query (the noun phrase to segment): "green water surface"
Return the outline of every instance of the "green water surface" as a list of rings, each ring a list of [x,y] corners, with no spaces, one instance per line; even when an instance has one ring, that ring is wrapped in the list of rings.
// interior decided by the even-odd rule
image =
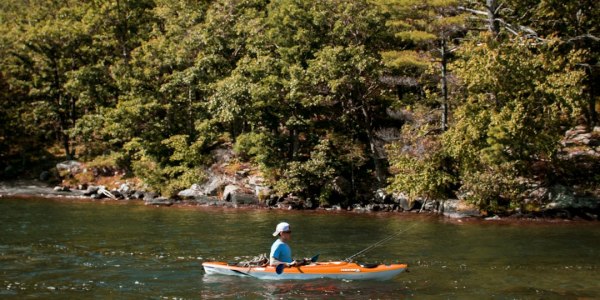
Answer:
[[[365,214],[205,208],[148,207],[138,203],[0,198],[0,299],[65,299],[380,299],[600,299],[600,225],[596,222],[529,222],[511,223],[491,221],[450,222],[445,218],[416,216],[408,214]],[[279,221],[289,221],[293,231],[292,250],[295,258],[309,257],[320,252],[320,261],[343,259],[394,233],[403,232],[400,236],[356,259],[366,262],[403,262],[409,264],[409,272],[385,282],[328,280],[264,282],[257,279],[225,276],[206,276],[201,267],[201,262],[214,260],[227,261],[242,260],[268,251],[274,238],[270,235]]]

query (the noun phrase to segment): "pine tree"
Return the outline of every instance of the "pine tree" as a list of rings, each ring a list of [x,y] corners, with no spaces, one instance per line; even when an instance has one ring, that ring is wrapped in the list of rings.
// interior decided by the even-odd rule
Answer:
[[[396,80],[398,90],[407,90],[402,85],[422,86],[426,89],[432,90],[441,97],[436,102],[440,103],[441,116],[440,121],[440,127],[443,132],[448,128],[449,101],[448,80],[448,63],[459,41],[466,31],[466,14],[462,13],[458,8],[459,1],[452,0],[438,1],[414,1],[398,0],[396,1],[380,1],[381,7],[391,15],[391,20],[387,25],[397,40],[396,49],[390,49],[383,53],[385,63],[396,76],[403,76]],[[438,75],[428,74],[429,69],[438,69]],[[400,92],[401,97],[405,93]],[[437,79],[431,82],[433,78]]]

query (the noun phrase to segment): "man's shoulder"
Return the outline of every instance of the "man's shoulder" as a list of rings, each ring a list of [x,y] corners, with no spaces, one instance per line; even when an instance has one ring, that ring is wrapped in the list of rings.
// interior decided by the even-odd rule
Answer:
[[[277,240],[272,244],[272,248],[287,247],[289,247],[288,244],[278,239],[279,240]]]

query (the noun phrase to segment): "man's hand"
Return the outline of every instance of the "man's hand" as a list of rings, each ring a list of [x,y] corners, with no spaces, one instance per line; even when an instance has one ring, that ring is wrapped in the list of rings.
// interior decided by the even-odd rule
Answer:
[[[292,267],[297,265],[297,261],[294,261],[290,263],[285,264],[289,267]]]

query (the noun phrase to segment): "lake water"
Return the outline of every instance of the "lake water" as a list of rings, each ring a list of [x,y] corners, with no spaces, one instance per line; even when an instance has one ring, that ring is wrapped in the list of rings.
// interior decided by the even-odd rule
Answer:
[[[207,208],[147,207],[139,203],[0,198],[0,298],[13,299],[31,298],[46,299],[88,298],[200,299],[476,299],[600,299],[600,226],[598,222],[530,222],[509,223],[493,221],[451,221],[437,217],[406,214],[367,214]],[[343,259],[394,233],[403,232],[400,236],[356,259],[365,262],[401,262],[409,264],[409,271],[387,282],[330,280],[294,281],[260,281],[256,279],[226,276],[205,276],[201,262],[214,260],[227,261],[242,260],[268,251],[274,239],[271,234],[279,221],[289,221],[293,230],[293,239],[290,243],[295,258],[310,257],[319,252],[321,261]]]

